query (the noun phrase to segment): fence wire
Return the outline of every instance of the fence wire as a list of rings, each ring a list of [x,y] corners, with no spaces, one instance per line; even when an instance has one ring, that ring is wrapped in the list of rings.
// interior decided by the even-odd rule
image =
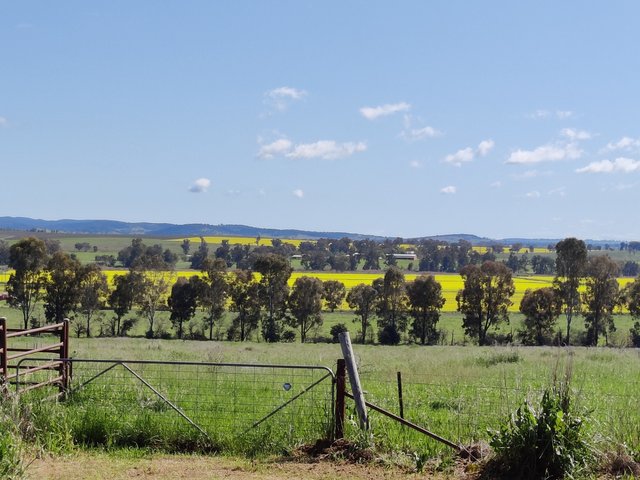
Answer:
[[[402,399],[404,418],[450,440],[463,445],[489,439],[491,430],[498,430],[525,400],[537,406],[544,390],[549,384],[549,379],[545,377],[525,379],[503,378],[500,383],[488,384],[481,378],[456,378],[451,375],[402,372]],[[626,382],[607,387],[595,378],[574,378],[571,385],[573,405],[590,419],[589,425],[593,431],[602,437],[640,447],[640,378],[631,378]],[[367,400],[397,414],[401,411],[397,377],[385,377],[373,372],[365,372],[360,376]],[[438,449],[439,446],[381,416],[372,413],[373,429],[385,432],[380,441],[404,445],[408,448],[424,447]]]
[[[260,439],[277,443],[294,444],[300,442],[309,442],[328,436],[333,424],[333,372],[328,368],[312,366],[265,365],[173,362],[75,360],[68,360],[72,370],[72,381],[64,403],[76,417],[88,422],[107,417],[114,430],[128,424],[134,430],[138,427],[160,434],[164,431],[194,429],[217,445]],[[38,372],[40,378],[29,377],[29,382],[40,381],[52,372]],[[21,388],[26,380],[19,377],[17,388]]]

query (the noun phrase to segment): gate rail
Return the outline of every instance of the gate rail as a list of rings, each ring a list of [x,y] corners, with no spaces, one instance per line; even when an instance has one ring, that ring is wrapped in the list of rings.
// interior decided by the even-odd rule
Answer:
[[[7,391],[9,383],[16,385],[16,392],[23,392],[50,385],[57,385],[61,393],[67,389],[70,379],[68,364],[65,360],[69,355],[69,323],[67,319],[59,323],[31,329],[18,329],[8,328],[6,318],[0,316],[0,385],[3,390]],[[15,347],[10,347],[8,340],[14,338],[38,335],[47,334],[57,336],[58,342],[43,346],[33,348]],[[55,378],[49,378],[45,381],[33,381],[23,380],[24,389],[18,390],[18,378],[28,376],[44,370],[50,370],[59,373]],[[46,359],[47,363],[35,365],[24,364],[25,361],[42,361],[42,359],[34,359],[33,354],[55,353],[55,357]],[[17,364],[13,365],[9,362],[20,359]],[[14,367],[17,371],[13,374],[9,373]]]
[[[132,407],[122,415],[134,414],[136,408],[143,414],[159,415],[159,422],[185,422],[209,439],[222,434],[229,438],[240,438],[269,421],[282,423],[288,421],[286,430],[292,436],[308,435],[310,431],[321,432],[329,437],[333,436],[335,416],[335,373],[327,366],[216,362],[182,362],[174,361],[71,359],[66,358],[59,360],[72,375],[62,398],[71,400],[84,397],[96,408],[111,408],[124,398]],[[23,377],[26,370],[23,365],[24,359],[16,364],[14,374],[16,391],[25,392]],[[46,375],[52,375],[43,366],[41,374],[42,383],[47,383]],[[29,359],[34,362],[49,362],[45,359]]]

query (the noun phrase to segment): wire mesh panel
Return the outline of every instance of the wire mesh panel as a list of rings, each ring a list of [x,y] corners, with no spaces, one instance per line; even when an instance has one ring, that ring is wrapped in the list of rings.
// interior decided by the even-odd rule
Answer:
[[[488,382],[482,378],[477,378],[475,382],[469,378],[462,379],[440,373],[423,374],[415,372],[405,372],[402,376],[402,398],[404,415],[406,419],[454,442],[465,445],[490,438],[489,431],[498,429],[526,399],[537,406],[545,387],[549,385],[547,377],[529,378],[525,381],[507,377],[498,382]],[[623,384],[618,383],[613,390],[595,379],[579,377],[574,379],[572,386],[574,404],[592,420],[590,424],[607,437],[631,445],[640,445],[640,398],[637,394],[640,389],[640,384],[633,377]],[[435,442],[372,411],[371,419],[374,432],[385,432],[378,437],[379,442],[403,447],[412,450],[419,448],[437,451],[443,448]],[[366,399],[372,403],[397,414],[400,412],[397,378],[376,373],[364,373],[361,377]]]
[[[205,443],[216,449],[276,449],[280,446],[313,441],[328,436],[333,422],[333,372],[325,367],[305,366],[129,361],[74,360],[69,360],[72,371],[72,380],[64,404],[73,421],[81,425],[88,438],[79,438],[83,443],[145,445],[153,442],[179,444]]]

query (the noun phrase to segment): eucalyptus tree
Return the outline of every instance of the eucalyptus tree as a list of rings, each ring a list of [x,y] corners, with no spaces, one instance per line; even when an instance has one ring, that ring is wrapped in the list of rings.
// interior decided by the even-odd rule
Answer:
[[[25,329],[29,327],[29,321],[34,313],[36,306],[42,297],[42,292],[46,277],[43,272],[47,261],[47,251],[45,243],[38,238],[30,237],[14,243],[9,249],[8,266],[14,270],[7,283],[8,302],[10,306],[20,310],[23,318],[23,325]]]
[[[581,306],[581,301],[580,294],[578,290],[587,265],[587,249],[584,241],[571,237],[558,242],[555,247],[556,253],[556,276],[554,280],[554,285],[558,292],[563,302],[563,306],[566,319],[566,333],[565,342],[568,346],[570,342],[570,334],[571,324],[574,314],[580,312]]]
[[[597,346],[600,334],[607,336],[609,332],[615,330],[613,315],[614,309],[620,302],[619,285],[617,279],[619,268],[617,264],[606,255],[598,255],[589,259],[586,270],[585,290],[582,294],[582,300],[585,306],[585,325],[587,329],[587,345]]]
[[[498,262],[486,261],[481,266],[473,265],[467,265],[460,272],[464,282],[464,287],[457,294],[458,311],[463,314],[463,327],[467,335],[477,339],[480,346],[487,344],[487,334],[490,329],[504,322],[509,323],[508,309],[512,304],[511,297],[515,291],[511,270],[503,264]]]
[[[373,286],[361,283],[351,289],[346,296],[346,301],[357,317],[352,321],[360,323],[360,340],[363,345],[366,342],[367,332],[371,324],[371,318],[374,313],[378,292]]]
[[[268,342],[274,342],[279,341],[281,329],[281,320],[286,316],[287,301],[289,293],[289,288],[287,283],[292,272],[292,269],[287,259],[279,255],[270,253],[269,254],[261,255],[256,258],[253,265],[254,270],[261,275],[260,282],[262,303],[265,310],[262,327],[262,334],[264,339]]]
[[[323,283],[318,278],[304,276],[296,279],[288,300],[288,304],[290,315],[287,322],[291,327],[299,329],[301,342],[305,342],[308,334],[313,328],[318,327],[324,322],[321,314],[322,306]]]
[[[413,319],[410,334],[423,345],[436,342],[438,337],[438,333],[436,327],[440,317],[440,312],[446,301],[442,294],[442,288],[432,275],[427,276],[423,275],[411,282],[407,284],[406,289],[410,315]]]

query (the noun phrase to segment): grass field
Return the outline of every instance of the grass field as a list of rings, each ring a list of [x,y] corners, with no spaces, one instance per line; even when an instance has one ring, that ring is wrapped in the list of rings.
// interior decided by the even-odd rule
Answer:
[[[498,428],[526,397],[534,401],[546,386],[570,364],[573,374],[572,383],[576,405],[587,413],[587,429],[601,443],[623,442],[637,452],[640,447],[640,352],[632,349],[566,348],[371,346],[356,345],[355,349],[365,395],[368,400],[394,412],[398,412],[397,371],[402,373],[405,417],[455,442],[466,443],[488,439],[488,429]],[[273,453],[302,441],[313,441],[327,412],[326,394],[307,395],[308,404],[294,402],[246,436],[239,435],[254,420],[292,396],[281,387],[288,381],[293,385],[291,393],[300,393],[314,379],[258,370],[246,374],[221,368],[199,369],[198,384],[193,383],[193,371],[185,367],[169,366],[143,370],[131,365],[193,418],[218,432],[218,446],[229,452]],[[198,433],[144,389],[132,389],[136,381],[125,383],[104,375],[101,382],[48,413],[64,420],[77,442],[93,445],[125,446],[130,442],[143,442],[135,433],[136,429],[154,433],[157,446],[167,445],[162,440],[190,445],[198,439]],[[74,339],[72,349],[76,358],[216,362],[259,364],[318,365],[333,368],[342,351],[336,344],[247,344],[167,340],[123,339]],[[382,451],[417,452],[431,456],[444,452],[446,447],[372,412],[371,417],[373,441]],[[357,439],[354,408],[350,403],[348,410],[348,435]],[[73,368],[77,378],[87,378],[88,374],[80,363]],[[311,409],[318,417],[314,428],[310,427]]]

